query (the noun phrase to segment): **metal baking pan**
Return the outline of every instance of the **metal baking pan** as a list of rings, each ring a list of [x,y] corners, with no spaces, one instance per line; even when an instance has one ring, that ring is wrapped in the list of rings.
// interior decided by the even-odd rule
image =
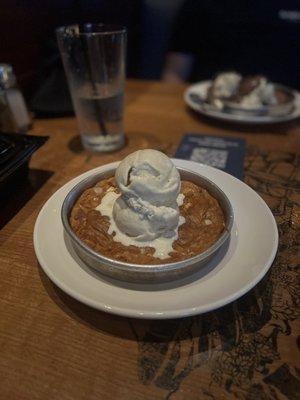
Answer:
[[[181,261],[170,263],[163,263],[154,265],[136,264],[127,263],[109,258],[96,252],[84,243],[75,233],[70,226],[69,219],[71,211],[76,201],[85,189],[92,187],[99,181],[106,178],[114,176],[115,172],[115,168],[99,173],[95,174],[79,182],[67,195],[62,205],[61,216],[65,232],[69,238],[76,253],[85,264],[93,268],[110,277],[127,282],[144,283],[158,283],[175,280],[189,275],[197,271],[211,259],[225,243],[229,239],[234,217],[232,207],[227,197],[219,187],[206,178],[192,171],[180,168],[178,170],[182,180],[188,180],[207,189],[210,194],[217,199],[224,213],[225,219],[225,228],[219,239],[209,248],[205,251],[193,257]]]

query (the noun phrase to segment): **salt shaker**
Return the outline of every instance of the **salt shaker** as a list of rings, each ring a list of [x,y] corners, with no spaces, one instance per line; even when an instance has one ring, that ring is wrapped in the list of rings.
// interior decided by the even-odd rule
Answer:
[[[30,117],[22,93],[17,85],[16,78],[12,66],[8,64],[0,64],[0,131],[5,132],[19,132],[24,133],[28,130],[30,123]]]

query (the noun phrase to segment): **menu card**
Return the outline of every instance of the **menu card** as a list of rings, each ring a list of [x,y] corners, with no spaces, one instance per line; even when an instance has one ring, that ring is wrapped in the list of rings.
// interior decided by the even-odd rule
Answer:
[[[185,134],[176,152],[175,157],[194,161],[218,168],[242,180],[244,173],[244,161],[246,146],[246,141],[240,138],[228,137],[210,136],[199,134]]]

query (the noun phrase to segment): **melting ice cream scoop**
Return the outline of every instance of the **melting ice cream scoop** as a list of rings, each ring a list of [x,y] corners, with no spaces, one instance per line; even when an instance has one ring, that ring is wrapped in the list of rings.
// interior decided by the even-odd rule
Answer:
[[[264,105],[273,105],[277,103],[274,86],[271,82],[268,82],[266,78],[258,75],[259,76],[251,76],[247,77],[242,80],[237,94],[241,99],[240,104],[246,108],[256,108],[260,107]]]
[[[210,93],[213,99],[226,99],[232,96],[235,92],[236,91],[241,80],[241,76],[238,74],[234,72],[226,72],[218,74],[213,83]]]
[[[118,228],[127,235],[134,238],[138,241],[150,241],[160,237],[171,238],[175,236],[177,231],[179,220],[179,211],[177,201],[180,189],[180,177],[177,170],[169,158],[161,152],[154,150],[140,150],[131,154],[120,163],[116,171],[115,178],[121,192],[121,196],[115,201],[113,208],[113,218]]]
[[[158,258],[166,259],[173,250],[173,243],[178,237],[178,227],[186,221],[179,213],[179,207],[183,202],[184,195],[179,193],[181,184],[179,173],[169,158],[162,153],[154,150],[141,150],[127,156],[119,165],[114,176],[121,193],[120,195],[113,190],[109,190],[102,199],[101,203],[96,208],[103,215],[109,217],[110,223],[108,234],[114,234],[113,239],[126,246],[151,247],[155,249],[153,255]]]

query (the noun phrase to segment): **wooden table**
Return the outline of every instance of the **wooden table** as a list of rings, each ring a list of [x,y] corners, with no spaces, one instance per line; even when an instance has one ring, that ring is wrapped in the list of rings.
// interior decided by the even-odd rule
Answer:
[[[182,98],[184,87],[153,82],[128,82],[126,116],[127,147],[117,153],[97,156],[85,153],[80,145],[75,120],[71,118],[35,120],[31,134],[49,135],[50,139],[32,158],[29,177],[1,210],[3,228],[0,235],[0,300],[0,398],[22,400],[133,399],[299,399],[299,377],[296,369],[299,358],[296,339],[299,332],[299,324],[296,319],[299,308],[295,270],[299,259],[299,228],[300,224],[299,201],[299,171],[300,131],[296,123],[274,127],[239,129],[230,125],[210,122],[200,118],[185,107]],[[80,173],[99,165],[119,159],[137,148],[156,148],[172,156],[183,134],[188,132],[198,132],[216,135],[244,137],[247,141],[246,181],[265,198],[276,216],[280,233],[279,253],[267,277],[253,290],[241,299],[223,309],[200,316],[178,320],[160,321],[131,320],[99,312],[75,301],[52,284],[38,265],[33,248],[32,236],[35,220],[44,202],[63,184]]]

